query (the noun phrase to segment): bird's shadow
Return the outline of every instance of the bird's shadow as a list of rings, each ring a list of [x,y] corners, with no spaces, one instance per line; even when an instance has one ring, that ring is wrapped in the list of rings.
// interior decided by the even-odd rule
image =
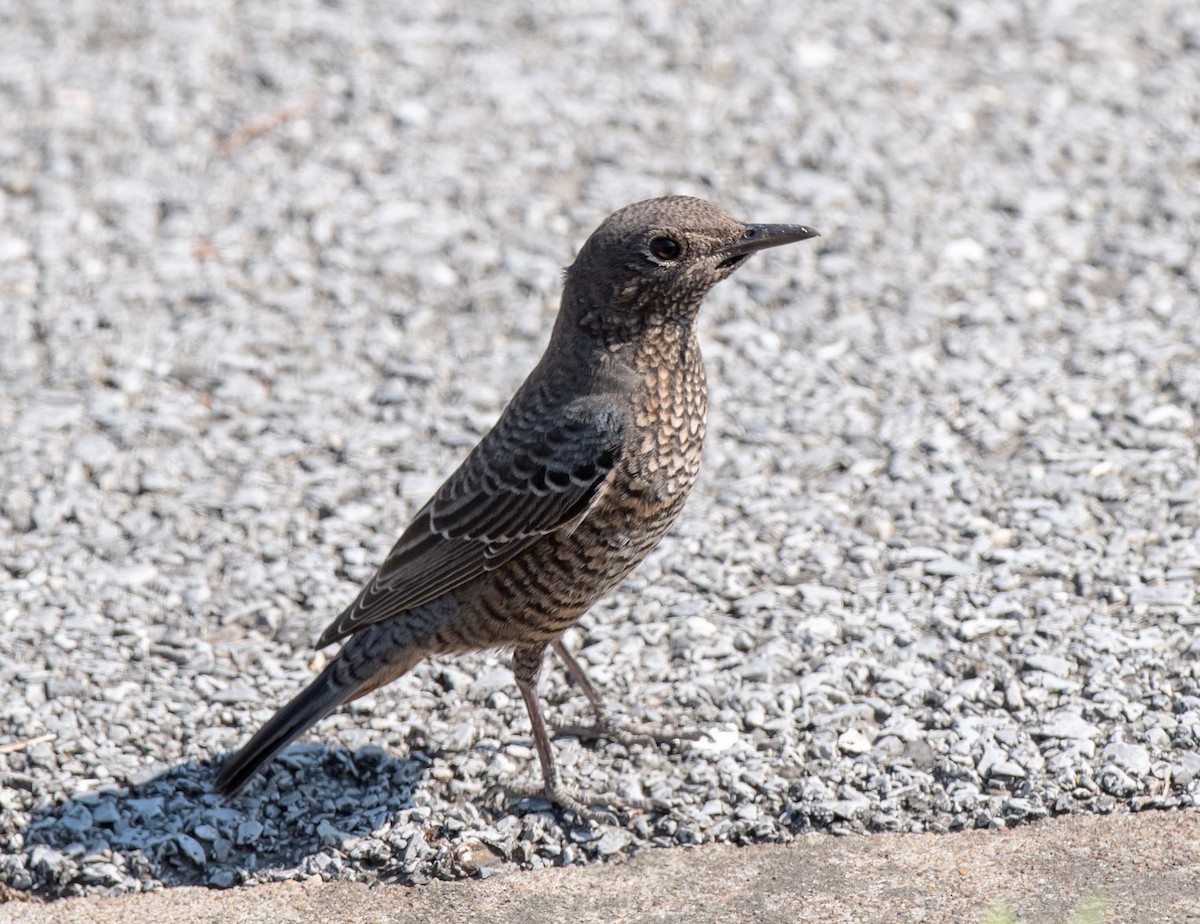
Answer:
[[[138,783],[86,792],[58,804],[36,807],[24,832],[25,877],[11,884],[47,899],[96,891],[141,891],[147,884],[232,886],[263,870],[298,870],[305,875],[331,874],[343,855],[370,868],[404,854],[411,834],[408,825],[396,830],[397,843],[388,842],[392,822],[414,809],[413,795],[430,762],[419,754],[398,760],[374,745],[352,752],[316,744],[291,745],[241,793],[229,800],[211,790],[215,766],[189,760]]]

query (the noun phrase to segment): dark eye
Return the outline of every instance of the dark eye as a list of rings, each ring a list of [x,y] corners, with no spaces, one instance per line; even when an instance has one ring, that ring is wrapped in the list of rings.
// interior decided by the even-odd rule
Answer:
[[[649,253],[658,260],[669,261],[677,259],[682,254],[682,246],[677,240],[668,236],[659,236],[649,240]]]

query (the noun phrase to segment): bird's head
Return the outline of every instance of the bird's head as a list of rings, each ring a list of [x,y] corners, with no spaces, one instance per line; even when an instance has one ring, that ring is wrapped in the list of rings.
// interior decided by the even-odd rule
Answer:
[[[583,245],[574,264],[567,269],[565,307],[579,326],[616,335],[692,318],[711,287],[729,276],[756,251],[817,236],[817,232],[803,225],[749,224],[734,218],[704,200],[681,195],[641,201],[611,214]]]

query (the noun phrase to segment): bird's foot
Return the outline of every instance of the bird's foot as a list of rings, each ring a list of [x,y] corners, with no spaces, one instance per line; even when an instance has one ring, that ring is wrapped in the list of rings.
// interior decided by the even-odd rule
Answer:
[[[622,810],[647,811],[653,807],[649,800],[630,796],[619,796],[610,793],[595,797],[577,793],[559,783],[540,785],[511,785],[503,787],[505,794],[518,804],[545,802],[571,812],[582,820],[600,824],[624,824],[623,812],[614,807],[619,803]],[[525,808],[535,808],[533,804]]]
[[[637,725],[618,727],[605,717],[590,724],[564,724],[555,726],[556,735],[576,737],[583,741],[606,740],[614,741],[628,747],[634,745],[654,745],[669,744],[681,741],[691,741],[700,740],[706,736],[701,729],[665,728],[649,725]]]

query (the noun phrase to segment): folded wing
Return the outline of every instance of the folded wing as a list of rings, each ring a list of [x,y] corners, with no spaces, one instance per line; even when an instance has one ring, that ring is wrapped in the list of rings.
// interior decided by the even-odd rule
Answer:
[[[363,628],[417,608],[499,566],[542,537],[573,523],[587,511],[619,457],[623,424],[612,403],[591,396],[557,408],[548,402],[532,407],[512,407],[418,513],[357,599],[322,634],[317,647],[328,645]]]

